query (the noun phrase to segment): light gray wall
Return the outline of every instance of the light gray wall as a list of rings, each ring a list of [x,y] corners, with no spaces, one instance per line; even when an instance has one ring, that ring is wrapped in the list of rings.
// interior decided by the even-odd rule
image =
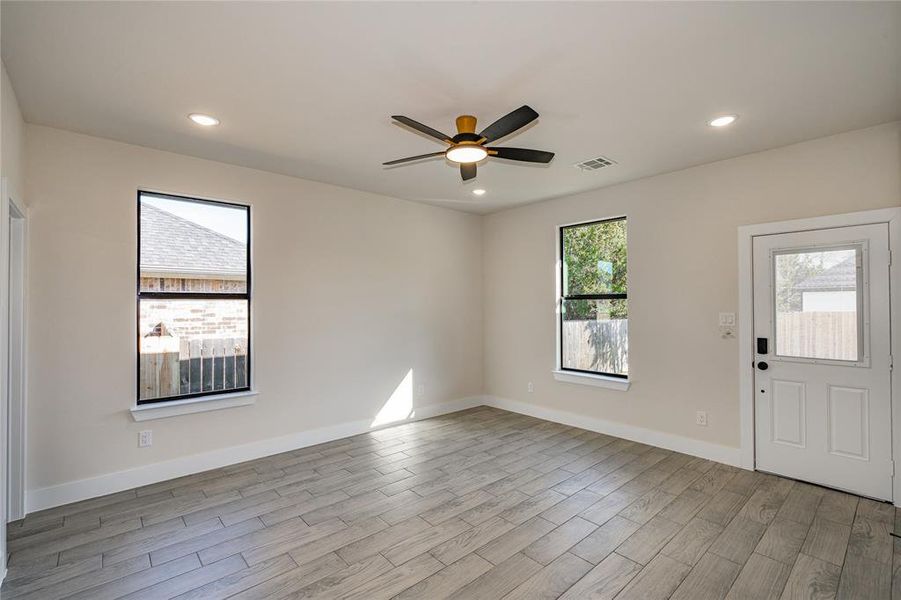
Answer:
[[[414,400],[415,408],[479,394],[482,388],[481,221],[478,216],[43,127],[26,125],[27,189],[30,201],[29,404],[28,482],[33,490],[219,449],[375,416],[411,368],[415,393],[422,384],[425,392]],[[134,424],[129,413],[135,394],[135,327],[136,190],[142,188],[252,204],[253,316],[253,373],[259,393],[256,405]],[[153,447],[139,450],[136,435],[141,429],[153,429]]]
[[[23,180],[24,124],[16,96],[8,76],[5,66],[0,63],[0,117],[0,174],[7,178],[10,192],[19,203],[24,203],[22,192],[24,188]]]
[[[484,222],[484,329],[486,393],[543,407],[733,447],[739,446],[738,346],[736,340],[720,338],[718,312],[737,312],[737,228],[741,225],[901,205],[901,123],[892,123],[732,159],[488,215]],[[628,216],[630,371],[633,385],[628,393],[555,381],[551,375],[556,363],[555,264],[558,225],[622,215]],[[707,410],[710,426],[700,427],[695,424],[695,411]],[[526,392],[529,380],[534,383],[534,393]]]

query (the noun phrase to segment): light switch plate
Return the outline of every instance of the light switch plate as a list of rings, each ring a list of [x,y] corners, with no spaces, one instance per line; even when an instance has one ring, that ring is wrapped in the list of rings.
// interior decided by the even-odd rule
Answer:
[[[719,315],[719,326],[734,326],[736,321],[735,320],[735,313],[731,313],[721,312]]]

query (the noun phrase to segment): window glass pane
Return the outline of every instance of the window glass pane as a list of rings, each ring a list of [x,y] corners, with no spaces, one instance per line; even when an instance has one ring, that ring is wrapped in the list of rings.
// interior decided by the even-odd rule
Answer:
[[[615,300],[563,300],[562,336],[562,362],[562,368],[622,375],[628,375],[628,334],[627,299]]]
[[[169,292],[209,292],[246,293],[248,210],[244,207],[141,194],[140,209],[140,291]]]
[[[776,354],[783,356],[822,359],[857,361],[859,357],[858,341],[860,324],[858,311],[860,290],[857,267],[860,248],[804,251],[776,254],[775,259],[775,292]]]
[[[248,387],[248,301],[241,299],[216,300],[142,299],[139,303],[139,336],[140,352],[139,381],[139,400],[147,400],[214,391],[226,391]]]
[[[626,293],[627,284],[626,220],[617,220],[563,228],[563,295],[577,295],[615,293]]]

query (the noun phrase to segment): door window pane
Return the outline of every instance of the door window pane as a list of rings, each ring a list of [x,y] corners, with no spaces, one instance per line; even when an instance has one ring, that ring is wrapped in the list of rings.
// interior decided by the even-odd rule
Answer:
[[[247,368],[248,330],[248,301],[244,299],[194,299],[140,299],[139,339],[140,353],[139,377],[139,401],[220,391],[224,392],[248,388]]]
[[[615,299],[611,300],[563,300],[562,337],[562,355],[561,360],[563,368],[620,375],[628,375],[628,320],[626,299]]]
[[[861,248],[849,248],[806,250],[777,253],[774,261],[775,325],[776,354],[782,356],[816,359],[859,361],[860,352],[861,316],[859,312],[861,289]]]

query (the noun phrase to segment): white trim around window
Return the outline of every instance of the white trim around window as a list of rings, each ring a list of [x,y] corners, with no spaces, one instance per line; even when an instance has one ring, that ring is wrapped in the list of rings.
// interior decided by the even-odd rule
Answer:
[[[187,399],[137,405],[130,409],[134,421],[139,422],[183,415],[251,405],[255,404],[258,392],[253,390],[230,393],[224,393]]]
[[[561,382],[593,386],[621,391],[627,391],[631,384],[630,379],[607,376],[599,374],[593,374],[575,371],[554,369],[553,372],[554,379]]]

